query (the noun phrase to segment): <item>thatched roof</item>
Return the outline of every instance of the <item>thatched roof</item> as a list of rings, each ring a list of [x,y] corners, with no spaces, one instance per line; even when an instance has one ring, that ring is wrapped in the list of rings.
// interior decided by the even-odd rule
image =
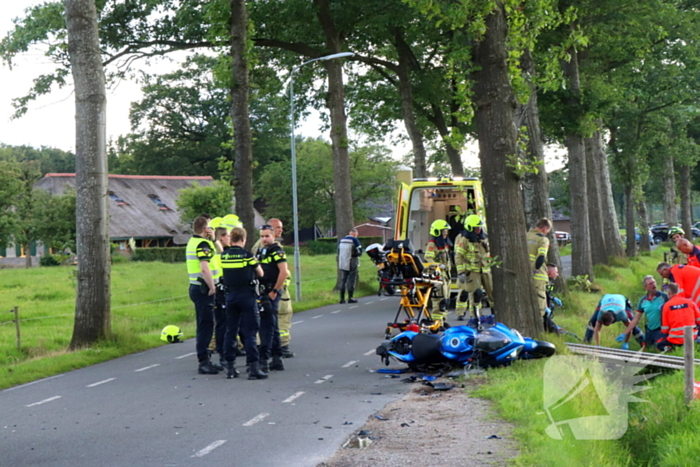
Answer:
[[[186,244],[191,234],[191,227],[183,225],[180,221],[176,203],[180,190],[191,186],[195,183],[205,186],[211,185],[214,180],[209,176],[161,176],[117,175],[109,174],[109,193],[111,200],[109,204],[110,222],[110,239],[114,241],[132,238],[139,239],[172,239],[173,244],[180,245]],[[75,173],[50,173],[35,183],[35,187],[43,189],[52,194],[61,194],[68,188],[75,188]],[[264,223],[262,216],[255,211],[255,225],[260,225]],[[227,213],[210,213],[214,215],[224,215]]]

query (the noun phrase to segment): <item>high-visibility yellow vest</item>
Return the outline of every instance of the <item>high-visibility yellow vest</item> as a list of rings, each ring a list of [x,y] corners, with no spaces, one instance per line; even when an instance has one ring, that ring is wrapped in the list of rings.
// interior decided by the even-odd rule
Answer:
[[[204,259],[209,259],[210,263],[216,255],[216,250],[212,241],[198,236],[193,236],[188,242],[186,248],[186,265],[190,284],[196,285],[201,283],[197,280],[203,277],[200,262]],[[211,250],[211,255],[202,255],[197,250],[198,245],[203,242],[207,242]],[[209,269],[213,269],[211,265]]]

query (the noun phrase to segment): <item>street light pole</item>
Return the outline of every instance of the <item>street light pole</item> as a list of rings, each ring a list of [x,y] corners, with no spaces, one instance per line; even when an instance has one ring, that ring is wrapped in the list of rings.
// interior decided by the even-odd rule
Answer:
[[[305,62],[293,68],[290,74],[289,81],[290,113],[291,141],[292,186],[293,192],[293,216],[294,238],[295,283],[295,297],[296,301],[300,301],[302,297],[301,290],[301,274],[299,244],[298,206],[297,183],[296,151],[295,148],[295,115],[294,102],[293,81],[295,72],[304,65],[317,61],[323,61],[346,57],[353,56],[354,52],[342,52],[312,59]]]

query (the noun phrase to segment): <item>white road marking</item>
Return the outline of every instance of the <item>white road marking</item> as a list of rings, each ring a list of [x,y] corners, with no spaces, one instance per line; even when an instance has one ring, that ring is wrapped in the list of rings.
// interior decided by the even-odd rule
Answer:
[[[370,301],[363,304],[367,305],[375,303],[373,302],[375,301]]]
[[[3,390],[2,392],[12,391],[13,390],[26,387],[35,384],[49,380],[57,378],[64,376],[65,375],[56,375],[27,383],[17,386]]]
[[[383,298],[378,299],[381,301],[387,300],[387,297],[385,297]]]
[[[315,380],[315,384],[320,384],[328,380],[334,376],[332,375],[327,375],[316,381]]]
[[[294,325],[299,324],[305,322],[302,320],[300,320],[298,321],[293,322],[290,324]]]
[[[316,319],[325,316],[323,315],[319,315],[312,317],[312,319]]]
[[[104,380],[85,386],[90,388],[92,387],[95,387],[105,383],[107,383],[116,379],[117,378],[110,378],[105,380]]]
[[[192,352],[174,358],[177,359],[182,359],[191,356],[196,355],[196,352]]]
[[[374,349],[371,350],[363,354],[364,356],[368,356],[373,354],[377,351]]]
[[[135,372],[139,372],[147,370],[161,365],[159,364],[154,364],[152,365],[138,369],[134,370]]]
[[[58,399],[59,399],[63,396],[55,396],[38,402],[27,405],[26,406],[26,407],[30,407],[39,405]]]
[[[349,307],[349,309],[353,309],[358,307],[358,305],[354,305],[354,306]]]
[[[252,419],[242,425],[248,427],[253,425],[263,420],[268,416],[269,416],[269,413],[261,413]]]
[[[330,313],[332,314],[336,314],[341,312],[343,310],[335,310]]]
[[[190,457],[196,458],[194,457],[196,457],[200,458],[208,454],[218,447],[222,445],[227,441],[225,440],[218,440],[203,449],[199,451],[195,454]]]
[[[284,403],[289,403],[300,397],[302,395],[306,393],[302,391],[299,391],[281,402]]]
[[[356,363],[358,362],[356,361],[351,361],[347,363],[342,366],[342,368],[347,368],[351,366]]]

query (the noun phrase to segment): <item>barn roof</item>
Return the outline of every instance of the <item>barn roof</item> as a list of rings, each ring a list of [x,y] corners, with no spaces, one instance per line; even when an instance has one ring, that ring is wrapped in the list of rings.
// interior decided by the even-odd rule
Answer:
[[[191,234],[191,227],[180,223],[176,202],[180,190],[196,184],[210,186],[214,181],[211,176],[165,176],[143,175],[125,175],[109,174],[109,191],[110,237],[112,241],[132,238],[143,239],[172,238],[175,245],[186,244]],[[75,173],[49,173],[35,183],[35,187],[44,189],[51,194],[61,194],[68,188],[75,188]],[[255,215],[256,226],[263,224],[264,220],[256,210]],[[210,213],[214,215],[221,215],[226,213]]]

